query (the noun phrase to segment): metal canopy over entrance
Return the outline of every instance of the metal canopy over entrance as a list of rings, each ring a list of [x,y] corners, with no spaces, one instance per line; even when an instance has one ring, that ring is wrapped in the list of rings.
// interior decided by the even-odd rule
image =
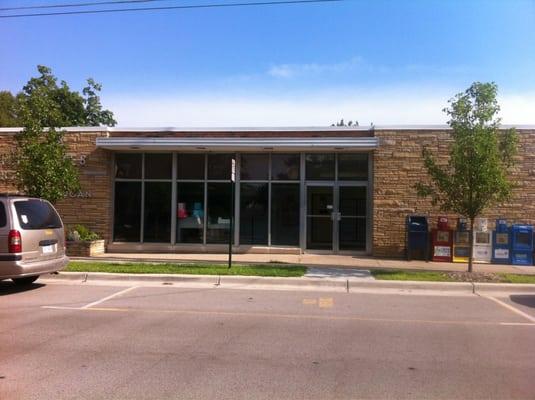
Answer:
[[[277,252],[277,247],[299,251],[313,251],[371,253],[371,191],[374,138],[302,138],[238,140],[221,139],[221,143],[211,138],[180,138],[175,140],[159,138],[97,138],[99,147],[118,150],[114,154],[114,202],[112,251],[134,249],[141,252],[146,247],[150,252],[159,247],[164,251],[217,251],[217,247],[228,241],[231,199],[234,199],[235,228],[234,243],[242,249],[265,247]],[[236,194],[231,198],[229,181],[230,160],[236,158]],[[178,139],[184,145],[184,139],[192,139],[187,147],[176,149]],[[259,142],[273,145],[268,147],[258,146]],[[222,151],[230,145],[232,151]],[[335,142],[346,146],[334,146]],[[139,147],[131,147],[135,142]],[[205,146],[192,146],[201,143]]]
[[[227,137],[223,138],[211,137],[174,137],[170,138],[162,137],[110,137],[106,138],[96,138],[96,147],[112,150],[119,150],[124,151],[133,150],[156,151],[275,151],[339,151],[343,150],[364,151],[374,150],[378,145],[378,140],[374,137],[278,137],[271,138],[259,137]]]

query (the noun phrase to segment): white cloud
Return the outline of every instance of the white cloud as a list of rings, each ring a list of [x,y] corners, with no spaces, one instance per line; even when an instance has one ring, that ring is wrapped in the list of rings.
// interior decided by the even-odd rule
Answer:
[[[338,73],[365,67],[365,64],[361,57],[354,57],[349,60],[337,63],[329,63],[325,64],[315,63],[293,64],[284,64],[274,65],[268,70],[268,74],[273,77],[280,78],[290,78],[307,75],[326,73]]]
[[[433,124],[446,122],[446,117],[442,111],[455,90],[431,88],[414,87],[368,90],[312,91],[296,94],[261,96],[256,95],[215,93],[209,94],[183,94],[179,96],[146,97],[129,95],[109,97],[106,106],[114,111],[120,126],[197,126],[201,127],[226,126],[327,126],[341,118],[348,120],[358,120],[361,125],[369,125],[371,121],[377,125],[400,124]],[[504,124],[535,124],[535,93],[507,95],[500,96],[501,114]]]

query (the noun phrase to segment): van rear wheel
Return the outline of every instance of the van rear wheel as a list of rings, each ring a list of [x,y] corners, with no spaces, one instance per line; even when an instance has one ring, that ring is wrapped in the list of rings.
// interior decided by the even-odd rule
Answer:
[[[18,278],[12,278],[12,281],[18,286],[22,286],[29,285],[36,281],[39,277],[39,275],[35,276],[26,277]]]

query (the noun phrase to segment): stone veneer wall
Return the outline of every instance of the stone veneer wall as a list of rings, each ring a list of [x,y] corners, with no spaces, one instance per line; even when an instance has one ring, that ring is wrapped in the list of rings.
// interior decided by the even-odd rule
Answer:
[[[430,205],[430,200],[417,198],[413,185],[419,180],[426,179],[421,153],[423,146],[428,146],[433,152],[447,155],[450,135],[447,131],[417,130],[376,130],[375,135],[380,141],[379,148],[374,152],[373,207],[373,255],[383,257],[403,257],[405,253],[405,215],[416,213],[429,215],[431,223],[435,223],[437,216],[445,214]],[[112,153],[95,147],[96,138],[108,136],[106,132],[86,132],[82,133],[68,132],[65,137],[69,152],[80,168],[82,191],[76,196],[61,201],[56,205],[66,225],[80,223],[97,232],[108,242],[111,237],[112,205],[112,170],[111,161]],[[523,222],[535,224],[535,130],[520,130],[520,149],[513,175],[518,185],[510,202],[488,212],[485,216],[489,218],[492,226],[496,217],[504,217],[513,222]],[[9,167],[9,155],[14,147],[14,134],[0,133],[0,192],[15,191],[13,172]],[[455,219],[457,215],[448,215]]]
[[[77,224],[82,224],[96,232],[107,242],[111,236],[112,193],[111,188],[111,152],[95,148],[96,137],[107,136],[107,132],[85,132],[81,133],[69,132],[64,135],[68,149],[68,153],[73,159],[79,168],[80,174],[81,191],[55,204],[66,226]],[[9,161],[10,155],[15,145],[14,134],[0,133],[0,192],[17,192],[13,178],[13,172],[10,168]]]
[[[441,161],[446,163],[450,138],[449,131],[415,130],[397,131],[375,130],[375,136],[379,138],[379,146],[374,155],[373,224],[373,255],[383,257],[403,257],[405,253],[405,219],[408,214],[420,214],[429,215],[432,227],[436,222],[436,216],[447,215],[451,218],[457,218],[457,215],[446,214],[431,205],[428,199],[417,198],[413,185],[418,181],[427,179],[421,154],[424,146],[428,147],[435,155],[442,154]],[[499,217],[507,218],[510,222],[535,224],[535,130],[518,130],[520,135],[519,152],[513,174],[517,187],[510,202],[488,211],[484,216],[489,218],[489,226],[494,228],[494,220]]]

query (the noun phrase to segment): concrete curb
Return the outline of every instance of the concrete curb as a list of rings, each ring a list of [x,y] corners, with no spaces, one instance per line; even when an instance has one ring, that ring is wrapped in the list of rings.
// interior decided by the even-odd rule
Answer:
[[[350,278],[346,279],[340,278],[335,279],[329,278],[313,278],[301,277],[297,278],[230,276],[206,275],[162,274],[129,274],[109,273],[61,272],[53,275],[48,275],[46,279],[88,282],[102,281],[143,282],[162,283],[169,282],[202,284],[239,287],[256,286],[271,286],[342,289],[349,291],[353,289],[392,289],[405,291],[418,290],[425,290],[463,293],[492,292],[515,293],[535,293],[535,284],[508,284],[486,283],[454,282],[399,281],[362,280],[357,278]]]

